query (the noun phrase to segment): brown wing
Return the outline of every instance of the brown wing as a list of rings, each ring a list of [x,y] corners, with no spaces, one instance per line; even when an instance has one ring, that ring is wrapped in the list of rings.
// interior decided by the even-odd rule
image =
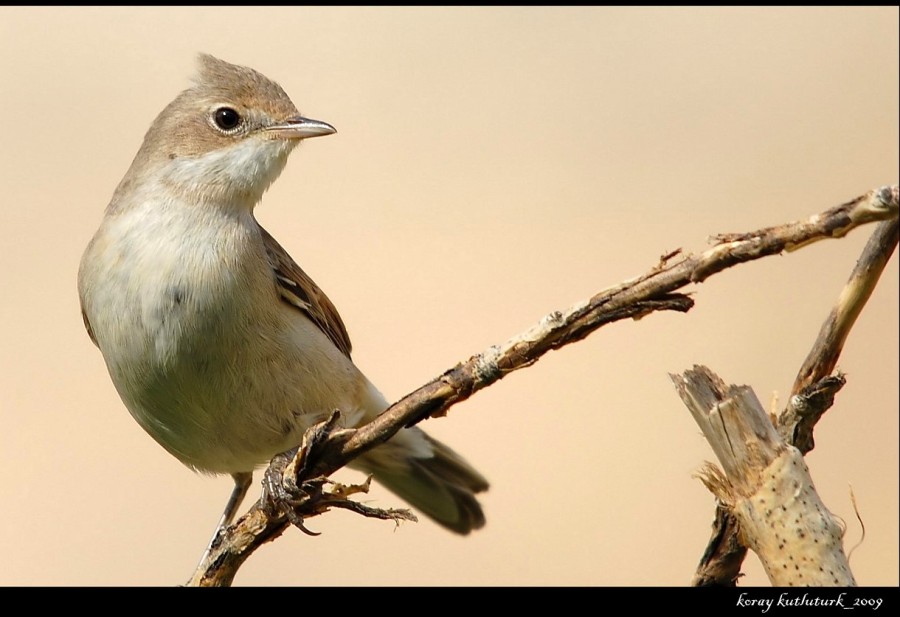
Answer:
[[[305,272],[301,269],[284,249],[261,225],[260,229],[270,264],[276,276],[280,295],[283,300],[304,312],[349,359],[351,351],[351,344],[349,336],[337,310],[325,294]]]

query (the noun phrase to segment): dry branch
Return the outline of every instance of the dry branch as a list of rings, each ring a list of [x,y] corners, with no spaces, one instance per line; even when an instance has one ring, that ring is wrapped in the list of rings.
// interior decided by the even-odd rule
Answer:
[[[842,376],[840,386],[828,383],[829,377],[836,366],[842,349],[852,327],[872,293],[885,267],[896,249],[900,235],[900,220],[895,219],[878,225],[869,240],[831,312],[823,324],[817,338],[797,375],[788,404],[779,418],[779,431],[805,454],[814,448],[812,430],[817,420],[831,404],[833,393],[828,391],[843,385]]]
[[[583,338],[603,325],[623,319],[636,319],[660,310],[688,311],[694,302],[676,291],[734,265],[791,250],[822,239],[841,237],[861,224],[897,218],[899,189],[895,186],[882,188],[802,221],[768,228],[747,234],[720,236],[713,247],[698,255],[682,255],[677,251],[664,257],[648,273],[605,290],[567,310],[550,313],[529,330],[458,365],[406,396],[373,421],[356,429],[343,430],[322,441],[317,452],[309,453],[304,475],[297,484],[327,476],[364,452],[386,441],[404,426],[411,426],[429,417],[443,415],[450,407],[515,370],[529,366],[549,351]],[[245,559],[258,547],[281,534],[289,524],[286,516],[258,502],[219,538],[189,583],[197,585],[228,585]],[[295,513],[300,517],[318,513],[313,500],[308,500],[309,510]]]
[[[724,469],[724,474],[710,464],[700,476],[705,484],[739,521],[742,542],[756,551],[773,586],[844,586],[855,585],[842,545],[843,528],[820,500],[800,451],[784,442],[751,389],[745,386],[728,386],[705,367],[696,367],[682,376],[671,375],[677,390],[707,439]]]
[[[813,428],[823,414],[831,407],[835,394],[846,384],[842,374],[832,375],[850,330],[875,287],[884,269],[897,246],[900,235],[900,221],[895,218],[878,224],[866,245],[834,307],[822,326],[817,338],[798,373],[787,405],[780,415],[776,427],[783,439],[804,454],[814,448]],[[740,541],[737,520],[726,507],[718,507],[715,514],[712,534],[691,583],[696,586],[732,586],[736,583],[747,549]],[[897,187],[893,187],[893,200],[897,200]]]

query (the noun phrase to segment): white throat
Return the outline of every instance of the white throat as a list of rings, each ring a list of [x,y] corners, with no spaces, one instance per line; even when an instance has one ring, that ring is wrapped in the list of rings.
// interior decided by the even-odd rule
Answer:
[[[290,153],[298,142],[251,136],[229,147],[218,149],[196,157],[184,157],[173,160],[164,167],[160,178],[170,191],[176,191],[181,199],[191,202],[201,202],[219,205],[230,205],[250,209],[258,203],[264,193],[283,171]]]

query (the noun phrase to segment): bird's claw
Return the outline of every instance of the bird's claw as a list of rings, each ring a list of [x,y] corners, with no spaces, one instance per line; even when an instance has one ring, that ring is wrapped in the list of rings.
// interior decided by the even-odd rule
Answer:
[[[328,508],[319,504],[323,495],[323,486],[328,479],[324,476],[320,476],[301,481],[300,479],[312,471],[311,458],[336,430],[340,416],[340,411],[335,409],[326,420],[315,425],[305,432],[301,446],[292,449],[275,456],[264,474],[262,500],[267,513],[271,515],[283,513],[291,523],[306,534],[315,536],[320,534],[305,527],[302,512],[312,514]]]

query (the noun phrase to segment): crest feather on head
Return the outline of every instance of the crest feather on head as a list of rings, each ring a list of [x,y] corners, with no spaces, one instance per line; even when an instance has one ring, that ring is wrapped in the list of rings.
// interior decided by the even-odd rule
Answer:
[[[229,63],[208,54],[199,53],[197,63],[198,69],[193,78],[194,90],[203,92],[205,97],[233,103],[246,108],[255,108],[269,111],[273,117],[285,117],[297,114],[297,110],[290,98],[279,84],[251,68]]]

